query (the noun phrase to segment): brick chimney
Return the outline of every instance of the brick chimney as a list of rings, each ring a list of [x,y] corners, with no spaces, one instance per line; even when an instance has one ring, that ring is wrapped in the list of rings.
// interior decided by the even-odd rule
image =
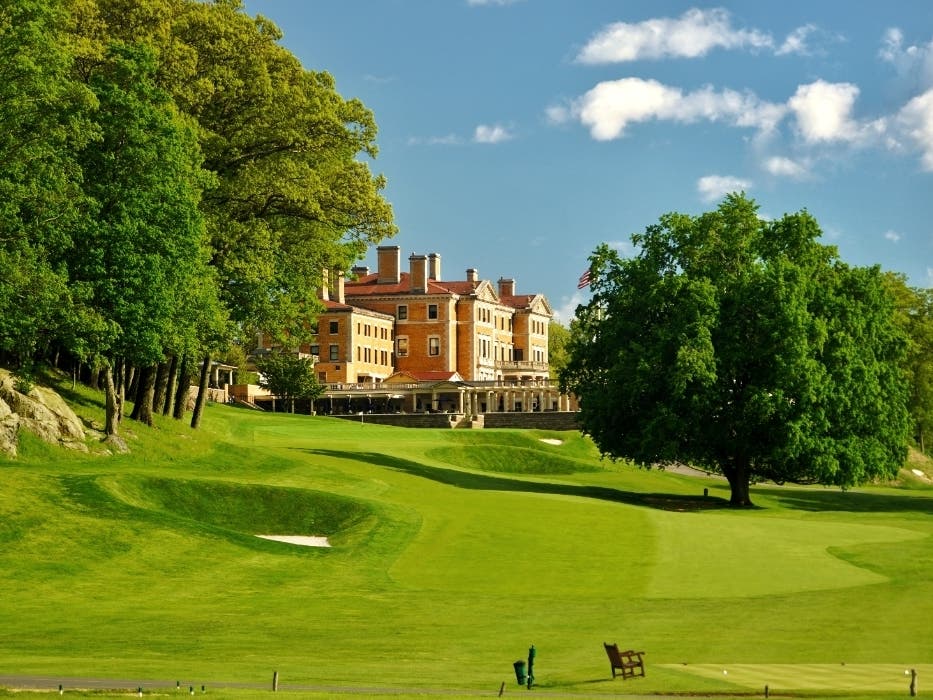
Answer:
[[[323,268],[322,273],[321,284],[319,294],[319,298],[325,301],[329,300],[329,272],[327,268]]]
[[[411,291],[415,293],[425,293],[427,286],[427,256],[422,254],[413,254],[409,257],[410,265],[410,277]]]
[[[500,297],[515,296],[515,280],[510,278],[501,278],[498,280],[499,294]]]
[[[345,304],[345,275],[343,271],[337,271],[336,276],[335,302],[342,304]]]
[[[437,281],[441,281],[441,256],[436,253],[430,253],[428,256],[428,278]]]
[[[467,281],[474,284],[478,283],[478,270],[475,268],[468,268],[466,271],[466,277]]]
[[[351,270],[353,276],[357,278],[364,277],[369,275],[369,266],[354,266]]]
[[[378,268],[378,275],[377,282],[381,284],[398,284],[400,281],[400,246],[380,246],[377,248]]]

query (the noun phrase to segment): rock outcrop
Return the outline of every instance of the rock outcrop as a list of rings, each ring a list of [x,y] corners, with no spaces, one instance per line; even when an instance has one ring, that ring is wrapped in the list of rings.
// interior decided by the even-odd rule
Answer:
[[[0,399],[0,454],[5,454],[14,457],[17,455],[19,417],[9,406],[3,399]]]
[[[51,389],[35,386],[26,395],[17,390],[15,379],[9,371],[0,370],[0,452],[13,456],[17,454],[18,434],[19,429],[30,431],[47,442],[68,448],[86,452],[88,448],[85,442],[85,434],[82,422],[59,395]]]

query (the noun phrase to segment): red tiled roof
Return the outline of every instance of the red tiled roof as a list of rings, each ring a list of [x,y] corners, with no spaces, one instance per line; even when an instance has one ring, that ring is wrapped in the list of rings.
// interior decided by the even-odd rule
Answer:
[[[476,283],[468,281],[438,281],[430,280],[429,284],[438,287],[443,288],[453,293],[460,295],[467,295],[472,294],[479,285]]]
[[[510,306],[517,309],[523,309],[528,307],[537,295],[530,294],[528,295],[520,295],[504,296],[500,298],[500,301],[503,305]]]
[[[411,294],[410,273],[402,272],[398,283],[378,283],[378,274],[365,275],[354,281],[346,281],[345,286],[345,296],[372,296],[406,294]],[[472,293],[477,284],[467,281],[437,281],[433,279],[428,279],[425,294],[451,294],[464,295]]]
[[[341,304],[335,301],[331,300],[323,300],[319,299],[318,301],[324,306],[327,311],[351,311],[355,308],[346,304]]]
[[[398,283],[378,283],[378,273],[373,273],[345,283],[345,297],[386,296],[411,294],[410,273],[402,272]],[[432,279],[427,279],[427,291],[416,294],[451,294],[461,296],[467,296],[474,293],[482,283],[465,280],[457,281],[440,281]],[[539,294],[506,295],[499,298],[501,304],[517,309],[528,309]]]

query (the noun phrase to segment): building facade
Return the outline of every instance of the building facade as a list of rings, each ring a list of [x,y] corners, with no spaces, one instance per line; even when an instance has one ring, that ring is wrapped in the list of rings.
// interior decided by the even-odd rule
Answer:
[[[455,372],[465,381],[532,381],[548,379],[548,325],[553,313],[545,297],[538,294],[516,295],[514,279],[500,279],[496,288],[489,281],[480,279],[476,269],[468,269],[464,280],[446,281],[441,277],[440,255],[410,255],[408,272],[402,271],[400,247],[381,245],[378,249],[378,270],[371,273],[368,268],[354,267],[352,280],[327,275],[321,298],[327,307],[319,320],[318,350],[323,350],[323,331],[342,314],[365,315],[380,322],[380,335],[385,323],[392,322],[390,366],[366,367],[344,362],[338,379],[336,370],[330,370],[328,380],[359,383],[384,381],[395,372]],[[375,345],[359,334],[344,339],[349,353],[353,344]],[[379,359],[383,359],[384,345],[378,345]],[[322,362],[330,357],[317,353]]]
[[[319,315],[313,341],[299,349],[316,357],[317,377],[327,390],[316,408],[326,413],[389,412],[441,412],[476,414],[491,412],[567,410],[573,407],[550,382],[548,359],[548,326],[553,314],[546,298],[539,294],[517,294],[514,278],[500,278],[496,284],[480,279],[477,269],[467,269],[463,280],[443,280],[440,254],[410,254],[407,270],[403,270],[400,246],[380,246],[377,250],[377,270],[356,266],[348,280],[342,273],[323,273],[320,295],[323,310]]]

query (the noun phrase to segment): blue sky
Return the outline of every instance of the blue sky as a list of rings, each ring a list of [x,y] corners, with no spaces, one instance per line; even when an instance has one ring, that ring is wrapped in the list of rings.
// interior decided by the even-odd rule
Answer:
[[[518,293],[543,293],[565,323],[585,295],[576,284],[594,247],[605,241],[630,254],[629,238],[671,210],[694,214],[715,208],[725,191],[746,190],[767,218],[807,208],[846,262],[905,273],[912,286],[933,287],[933,1],[799,0],[699,3],[623,0],[246,0],[246,11],[272,19],[284,32],[283,42],[309,69],[331,72],[343,97],[358,97],[373,111],[379,127],[379,154],[372,169],[385,174],[400,233],[390,243],[400,245],[405,266],[410,253],[440,253],[444,280],[464,279],[466,268],[477,268],[482,279],[515,278]],[[375,268],[375,250],[364,262]]]

